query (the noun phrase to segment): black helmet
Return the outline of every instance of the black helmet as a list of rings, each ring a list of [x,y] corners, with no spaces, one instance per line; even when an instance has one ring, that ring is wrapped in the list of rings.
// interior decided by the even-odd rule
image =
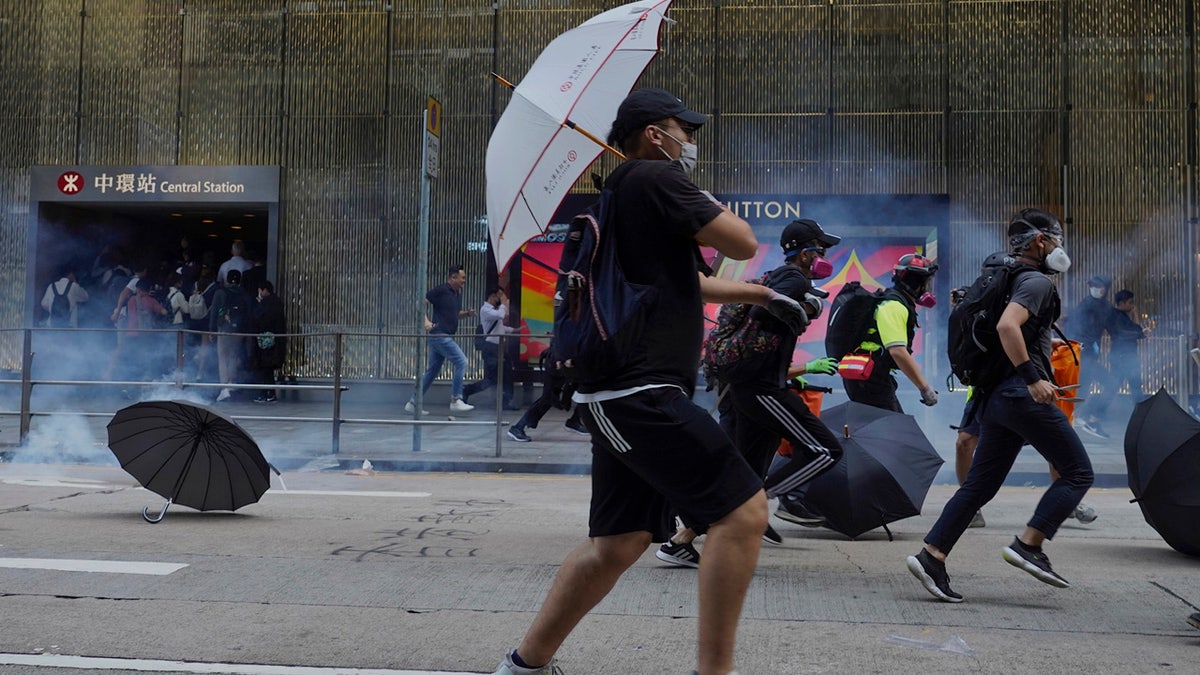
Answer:
[[[894,267],[892,281],[893,285],[907,291],[914,296],[921,293],[926,283],[937,271],[938,265],[919,253],[911,253],[902,256]]]

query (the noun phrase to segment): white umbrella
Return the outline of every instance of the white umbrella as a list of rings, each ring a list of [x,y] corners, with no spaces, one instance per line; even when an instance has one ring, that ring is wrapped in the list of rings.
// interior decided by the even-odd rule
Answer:
[[[555,38],[542,52],[520,83],[488,142],[486,165],[488,226],[498,267],[502,269],[526,241],[544,232],[555,212],[575,182],[607,146],[597,137],[609,131],[619,105],[659,50],[659,29],[673,0],[640,0],[606,11]]]

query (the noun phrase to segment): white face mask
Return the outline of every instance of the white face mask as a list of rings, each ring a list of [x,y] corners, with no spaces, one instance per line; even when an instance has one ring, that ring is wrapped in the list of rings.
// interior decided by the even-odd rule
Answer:
[[[671,160],[679,163],[686,174],[690,175],[695,168],[698,161],[698,146],[694,143],[679,140],[660,127],[656,127],[675,142],[681,146],[681,152],[679,158],[672,158],[666,150],[660,147],[660,151]]]
[[[1105,289],[1101,288],[1090,288],[1089,292],[1092,298],[1096,299],[1100,299],[1104,298],[1105,294]]]
[[[1053,272],[1059,273],[1063,273],[1067,272],[1071,265],[1071,260],[1063,248],[1057,247],[1047,255],[1044,261],[1046,268]]]

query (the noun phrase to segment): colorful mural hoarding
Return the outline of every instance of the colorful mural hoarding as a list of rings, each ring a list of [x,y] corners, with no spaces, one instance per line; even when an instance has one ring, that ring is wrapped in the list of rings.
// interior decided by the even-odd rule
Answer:
[[[834,276],[816,283],[833,297],[849,281],[859,281],[870,289],[890,286],[892,268],[900,256],[917,251],[936,259],[939,238],[943,240],[948,223],[948,199],[943,195],[848,195],[844,196],[778,195],[716,195],[719,199],[751,224],[760,243],[759,253],[748,261],[723,259],[710,249],[704,250],[705,258],[719,277],[744,280],[756,278],[785,262],[778,242],[784,226],[796,218],[813,218],[828,232],[842,236],[842,243],[829,249],[827,257],[835,268]],[[571,195],[559,210],[547,234],[528,243],[519,256],[521,329],[527,337],[550,333],[553,321],[553,298],[563,238],[569,219],[596,199],[596,195]],[[824,354],[825,321],[819,319],[799,340],[794,360],[802,362]],[[548,342],[545,338],[523,337],[520,358],[527,363],[537,363]],[[705,316],[714,322],[719,305],[708,305]],[[924,346],[920,330],[913,347],[918,354]],[[937,320],[933,317],[921,316],[922,325]]]

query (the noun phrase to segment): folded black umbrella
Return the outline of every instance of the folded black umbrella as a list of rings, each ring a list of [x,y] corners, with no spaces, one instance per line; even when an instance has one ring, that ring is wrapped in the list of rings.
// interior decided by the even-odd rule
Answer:
[[[1124,442],[1129,486],[1146,520],[1170,546],[1187,555],[1200,556],[1200,423],[1180,407],[1164,389],[1160,389],[1155,395],[1136,405],[1127,428]]]
[[[912,416],[853,402],[847,402],[822,411],[821,419],[838,437],[844,449],[843,457],[833,468],[807,484],[802,497],[805,506],[826,519],[825,526],[852,538],[872,529],[883,527],[891,539],[887,524],[920,513],[926,495],[943,461],[927,439]]]
[[[206,407],[181,401],[145,401],[119,410],[107,426],[109,447],[125,470],[145,487],[167,499],[157,517],[150,517],[147,508],[143,508],[143,517],[150,522],[160,522],[172,502],[203,511],[214,510],[233,510],[258,501],[270,485],[269,476],[270,466],[249,434],[234,422]]]

